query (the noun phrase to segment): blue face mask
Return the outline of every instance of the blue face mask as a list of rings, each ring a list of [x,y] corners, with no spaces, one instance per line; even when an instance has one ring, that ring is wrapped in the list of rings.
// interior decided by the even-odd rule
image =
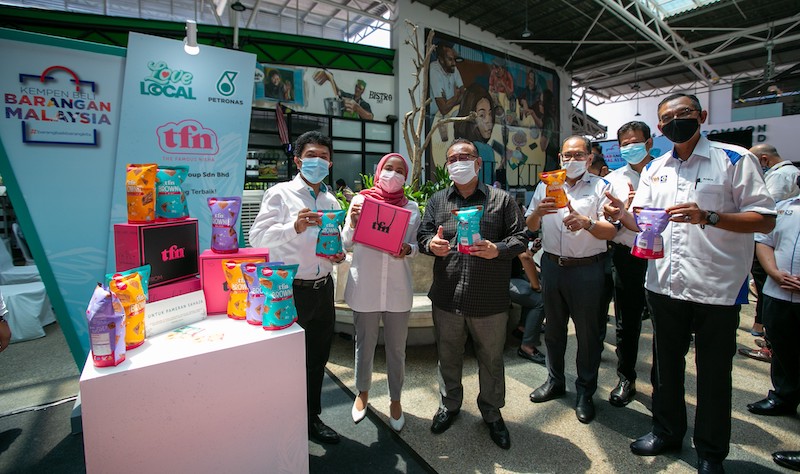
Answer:
[[[631,165],[636,165],[640,163],[647,157],[648,153],[645,143],[633,143],[620,148],[620,152],[622,157],[625,161]]]
[[[325,159],[314,157],[307,157],[302,159],[300,172],[307,181],[313,184],[319,183],[327,177],[329,172],[329,162]]]

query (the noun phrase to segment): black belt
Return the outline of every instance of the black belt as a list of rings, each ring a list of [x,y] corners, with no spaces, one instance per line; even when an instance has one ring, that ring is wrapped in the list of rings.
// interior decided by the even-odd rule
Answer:
[[[315,280],[305,280],[295,279],[292,284],[301,287],[310,287],[316,290],[326,285],[331,276],[329,275],[322,278]]]
[[[580,266],[588,265],[602,261],[606,255],[606,251],[593,256],[576,258],[559,256],[544,251],[544,256],[558,264],[558,265],[563,267]]]

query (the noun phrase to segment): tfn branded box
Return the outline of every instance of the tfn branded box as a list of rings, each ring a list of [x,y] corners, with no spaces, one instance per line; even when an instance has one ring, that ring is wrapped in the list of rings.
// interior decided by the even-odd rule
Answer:
[[[190,277],[178,280],[170,283],[149,288],[148,302],[153,302],[186,294],[201,290],[200,276],[196,275]]]
[[[151,265],[150,287],[156,287],[197,275],[199,271],[198,256],[198,219],[191,218],[182,221],[141,224],[114,224],[116,263],[116,270],[120,271],[147,264]]]
[[[200,272],[201,284],[205,295],[207,310],[208,315],[227,313],[228,292],[227,283],[222,268],[222,262],[230,260],[249,258],[256,258],[261,259],[265,262],[269,262],[269,251],[265,248],[240,248],[237,253],[224,254],[216,253],[210,250],[205,250],[200,256]]]

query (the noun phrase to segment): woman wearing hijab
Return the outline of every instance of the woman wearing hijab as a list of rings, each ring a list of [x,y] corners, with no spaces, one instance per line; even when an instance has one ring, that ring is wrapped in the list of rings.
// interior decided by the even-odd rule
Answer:
[[[355,370],[356,386],[359,392],[351,411],[354,422],[358,423],[365,417],[372,378],[374,354],[378,339],[381,319],[383,323],[390,401],[390,426],[397,432],[403,428],[405,421],[400,401],[405,369],[405,352],[413,290],[409,258],[417,254],[416,234],[420,223],[418,204],[406,198],[403,189],[409,170],[408,163],[402,155],[393,152],[384,156],[378,164],[374,186],[359,193],[352,200],[342,234],[345,247],[353,250],[353,258],[345,293],[345,300],[353,311],[356,344],[355,355]],[[352,241],[354,232],[365,196],[412,211],[409,225],[399,254],[393,255]]]

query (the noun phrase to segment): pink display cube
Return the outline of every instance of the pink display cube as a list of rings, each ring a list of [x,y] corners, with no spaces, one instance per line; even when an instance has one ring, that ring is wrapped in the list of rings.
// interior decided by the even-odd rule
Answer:
[[[200,261],[200,273],[201,285],[204,292],[208,315],[223,313],[224,315],[227,311],[228,297],[227,282],[222,269],[222,262],[228,260],[238,258],[263,258],[264,263],[269,261],[269,251],[265,248],[240,248],[238,253],[223,254],[217,253],[210,250],[206,250],[201,253],[199,257]]]
[[[167,284],[154,287],[149,289],[148,301],[153,302],[201,290],[201,282],[199,276],[196,275]]]
[[[151,275],[148,283],[150,288],[171,283],[199,274],[198,261],[199,246],[198,239],[198,219],[191,218],[179,221],[143,224],[114,224],[116,270],[121,271],[147,264],[151,264]]]

